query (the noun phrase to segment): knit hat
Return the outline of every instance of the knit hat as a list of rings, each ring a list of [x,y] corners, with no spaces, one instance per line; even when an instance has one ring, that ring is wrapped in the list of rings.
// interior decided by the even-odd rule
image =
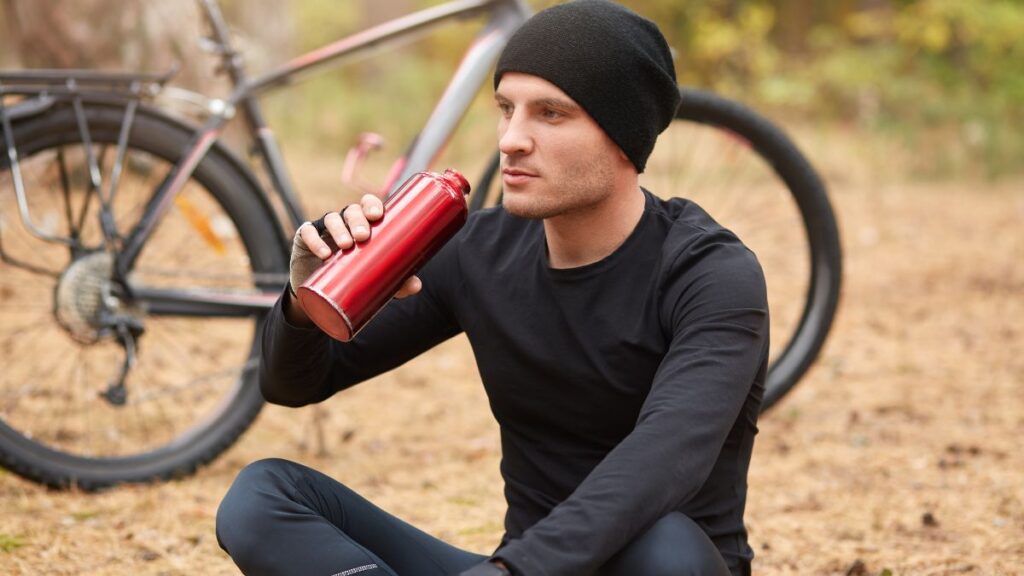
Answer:
[[[505,72],[520,72],[540,77],[557,86],[582,107],[623,151],[639,172],[643,171],[658,135],[671,123],[680,100],[671,55],[666,41],[655,24],[624,7],[605,0],[576,0],[540,11],[514,33],[499,59],[494,78],[495,89]]]

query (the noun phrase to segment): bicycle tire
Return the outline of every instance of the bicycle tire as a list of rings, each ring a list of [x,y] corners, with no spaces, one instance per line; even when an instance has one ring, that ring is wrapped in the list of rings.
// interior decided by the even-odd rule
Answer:
[[[818,356],[831,328],[840,298],[842,271],[842,255],[837,222],[823,181],[810,162],[784,131],[766,118],[746,106],[705,91],[680,88],[682,101],[677,111],[675,123],[695,123],[728,132],[741,150],[746,147],[763,161],[763,167],[772,173],[794,202],[800,216],[792,215],[794,228],[798,219],[805,235],[802,241],[806,243],[806,285],[801,295],[779,297],[803,299],[798,314],[792,315],[795,323],[780,334],[773,332],[770,338],[780,342],[769,366],[762,405],[762,412],[774,406],[799,382]],[[766,259],[754,248],[768,276],[772,271]],[[769,300],[774,297],[769,283]],[[728,227],[732,227],[730,222],[722,222]],[[769,309],[774,316],[777,310]]]
[[[179,430],[167,411],[176,417],[180,408],[165,405],[159,394],[169,394],[173,403],[207,393],[196,389],[217,386],[197,379],[163,391],[150,392],[140,384],[129,385],[129,402],[135,387],[139,404],[157,402],[170,430],[155,427],[155,444],[140,446],[138,452],[121,453],[113,447],[108,455],[95,451],[95,445],[105,446],[105,439],[90,438],[90,451],[65,443],[49,429],[41,436],[25,418],[5,410],[7,404],[31,405],[34,400],[8,395],[6,402],[0,402],[0,464],[21,476],[49,486],[94,490],[118,484],[162,480],[191,474],[231,446],[255,419],[263,404],[252,359],[258,358],[258,333],[264,314],[255,314],[229,326],[220,326],[216,318],[211,333],[195,336],[201,340],[210,337],[210,365],[223,347],[245,359],[234,378],[230,366],[223,373],[212,372],[207,376],[233,384],[223,397],[213,388],[212,393],[217,405],[207,414],[195,413],[196,421],[187,420]],[[217,220],[212,223],[228,229],[228,253],[242,274],[279,274],[287,272],[287,255],[276,218],[254,179],[228,151],[216,143],[197,166],[186,188]],[[175,165],[193,134],[193,128],[156,110],[141,105],[137,111],[129,137],[122,187],[128,183],[127,171],[132,161],[148,170]],[[19,120],[12,128],[23,166],[32,166],[32,158],[38,158],[42,167],[48,155],[60,153],[61,164],[66,163],[65,149],[75,151],[82,139],[73,108],[58,106],[40,115]],[[172,341],[146,340],[160,336],[174,340],[188,337],[191,344],[195,326],[190,320],[150,316],[146,322],[166,322],[163,332],[140,335],[139,366],[149,357],[165,363],[186,362],[188,366],[173,366],[175,373],[190,374],[196,362],[205,361],[201,345],[160,361],[159,349],[174,346]],[[90,135],[97,146],[116,144],[124,115],[124,107],[88,103],[83,107]],[[239,326],[251,326],[252,341],[226,345],[223,335]],[[37,363],[21,370],[27,374],[42,374],[42,367],[59,359],[26,357],[20,361]],[[147,420],[155,410],[147,405],[139,408],[134,426],[150,430]],[[113,409],[97,397],[85,423]],[[174,240],[174,231],[167,231],[161,242],[188,244],[187,239]],[[20,272],[0,261],[1,278]],[[68,405],[76,401],[76,390],[58,390],[66,396]],[[0,177],[11,169],[6,157],[0,163]],[[15,318],[15,312],[0,306],[0,317]],[[26,183],[28,196],[46,196]],[[10,293],[18,288],[11,281],[0,287]],[[30,391],[37,384],[27,379],[23,387]],[[60,415],[48,414],[58,429]],[[52,343],[54,330],[43,328]],[[194,249],[188,258],[202,260]],[[149,380],[158,384],[164,380],[151,375]],[[118,432],[128,438],[128,425]],[[140,381],[147,373],[137,366]],[[152,191],[140,192],[142,200]],[[255,281],[260,289],[271,288]],[[53,168],[43,167],[41,175]]]
[[[774,406],[799,382],[818,356],[831,328],[840,298],[842,271],[842,257],[837,223],[824,183],[811,164],[785,132],[766,118],[746,106],[705,91],[680,87],[681,102],[672,126],[661,136],[641,181],[654,192],[693,199],[700,175],[689,178],[686,186],[658,186],[645,183],[660,161],[674,169],[691,169],[672,147],[672,131],[681,130],[689,143],[694,133],[702,129],[711,134],[712,141],[729,142],[730,152],[746,150],[749,156],[759,158],[763,163],[762,176],[771,175],[780,194],[791,200],[796,208],[787,225],[805,232],[806,271],[799,274],[806,284],[799,294],[777,296],[769,282],[770,312],[773,316],[772,339],[774,344],[761,405],[762,413]],[[781,329],[775,326],[776,309],[779,299],[793,309],[792,320]],[[477,186],[477,191],[488,191],[496,171],[496,154]],[[714,218],[732,230],[741,223],[730,222],[730,216],[715,210],[708,210]],[[479,193],[471,209],[482,208],[485,195]],[[772,276],[772,265],[761,258],[767,276]],[[713,169],[699,163],[693,172],[709,172]],[[727,173],[731,166],[717,168],[716,173]],[[750,246],[752,242],[741,233],[740,238]],[[718,152],[704,152],[705,157]],[[797,258],[786,254],[788,261]],[[710,208],[698,200],[703,209]],[[753,245],[755,255],[760,251]]]

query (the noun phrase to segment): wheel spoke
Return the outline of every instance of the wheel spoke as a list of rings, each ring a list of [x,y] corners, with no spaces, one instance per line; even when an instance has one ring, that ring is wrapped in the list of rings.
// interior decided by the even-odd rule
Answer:
[[[763,409],[769,407],[797,381],[817,353],[831,323],[839,288],[835,279],[841,265],[834,221],[824,187],[805,159],[781,131],[749,109],[705,92],[682,90],[683,100],[673,126],[661,136],[642,177],[646,187],[665,196],[678,195],[694,201],[717,221],[735,233],[760,260],[768,287],[772,337],[769,374]],[[818,290],[811,294],[812,273],[818,279],[827,276]],[[807,310],[812,321],[802,323]],[[791,189],[787,180],[800,187]],[[812,245],[817,256],[812,262]],[[831,274],[822,275],[819,266]]]
[[[64,146],[58,146],[57,151],[58,168],[65,211],[66,221],[70,237],[76,240],[79,236],[79,230],[75,224],[72,205],[70,180],[67,168]]]
[[[92,208],[92,198],[100,193],[94,185],[90,177],[86,179],[88,183],[86,187],[79,216],[79,220],[77,224],[77,230],[82,231],[87,217]],[[108,147],[105,143],[100,150],[97,161],[97,166],[103,167]]]
[[[119,295],[109,274],[108,251],[119,250],[122,229],[127,234],[136,224],[192,136],[183,125],[140,107],[129,132],[117,110],[83,104],[84,116],[60,105],[15,127],[21,148],[31,213],[45,228],[79,243],[74,251],[34,239],[15,222],[3,222],[3,257],[0,261],[0,420],[29,441],[59,453],[59,459],[40,449],[35,463],[28,459],[14,467],[34,479],[52,483],[98,487],[127,478],[159,477],[193,467],[231,444],[239,429],[213,440],[208,434],[226,434],[218,423],[232,416],[248,422],[260,404],[252,386],[258,360],[251,357],[257,322],[277,298],[288,274],[269,272],[286,268],[271,213],[257,210],[259,189],[238,186],[250,177],[214,147],[180,192],[187,205],[169,209],[137,254],[137,266],[128,272],[132,283],[117,307],[101,295]],[[126,351],[107,334],[115,326],[111,318],[140,332],[136,361],[126,375],[127,404],[119,405],[99,395],[118,379]],[[106,190],[93,187],[95,168],[106,185],[114,169],[113,144],[127,134],[119,181],[104,207]],[[114,242],[105,242],[102,215],[109,209],[116,227]],[[82,144],[80,119],[86,119],[96,162]],[[15,263],[19,260],[49,270],[51,277],[41,278]],[[0,214],[10,214],[15,199],[0,189]],[[54,298],[62,294],[59,320]],[[0,171],[0,183],[10,172]]]

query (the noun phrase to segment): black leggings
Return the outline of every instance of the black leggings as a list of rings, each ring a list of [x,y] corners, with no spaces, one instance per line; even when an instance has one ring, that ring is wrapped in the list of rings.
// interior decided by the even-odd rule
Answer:
[[[449,545],[388,514],[343,485],[325,475],[307,467],[286,460],[272,459],[257,461],[241,471],[219,507],[216,525],[218,542],[246,575],[375,576],[454,576],[487,558]],[[610,560],[599,572],[599,576],[639,576],[729,575],[729,571],[714,544],[694,522],[679,512],[667,515]]]

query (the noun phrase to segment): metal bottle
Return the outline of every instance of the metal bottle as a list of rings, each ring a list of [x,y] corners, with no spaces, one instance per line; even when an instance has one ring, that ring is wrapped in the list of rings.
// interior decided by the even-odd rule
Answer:
[[[325,332],[337,340],[348,341],[389,301],[400,287],[462,227],[468,215],[465,199],[470,190],[469,182],[458,172],[450,169],[441,174],[422,172],[412,175],[384,204],[384,213],[382,219],[370,223],[371,235],[369,239],[334,254],[298,288],[297,295],[303,310]]]

